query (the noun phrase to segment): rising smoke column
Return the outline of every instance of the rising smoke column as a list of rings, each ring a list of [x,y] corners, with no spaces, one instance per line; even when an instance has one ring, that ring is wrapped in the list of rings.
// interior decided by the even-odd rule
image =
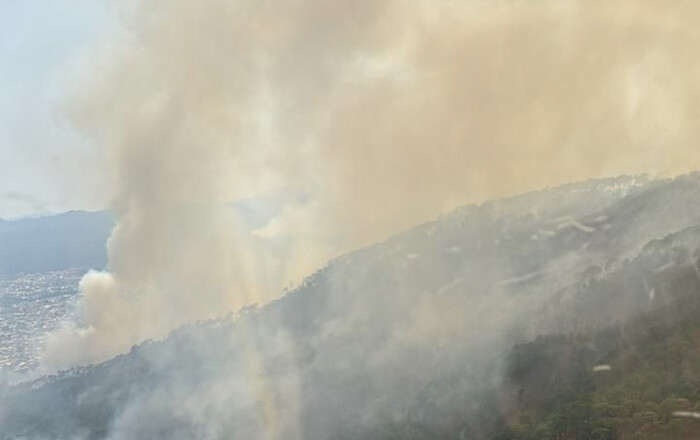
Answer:
[[[610,174],[661,171],[675,173],[699,167],[700,153],[694,144],[698,134],[698,5],[689,1],[503,1],[363,0],[357,1],[159,0],[135,2],[124,9],[124,34],[106,48],[70,113],[77,127],[110,152],[115,173],[114,203],[119,222],[109,242],[109,272],[88,274],[81,284],[82,300],[77,323],[51,336],[45,363],[60,366],[106,359],[145,339],[159,337],[182,324],[219,315],[252,302],[263,302],[280,294],[280,284],[271,281],[270,266],[281,267],[281,280],[296,280],[335,254],[376,241],[463,203],[569,181]],[[222,205],[237,198],[288,188],[309,193],[309,201],[287,207],[281,216],[251,235],[243,234]],[[291,239],[291,256],[282,263],[259,249],[259,242],[277,237]]]

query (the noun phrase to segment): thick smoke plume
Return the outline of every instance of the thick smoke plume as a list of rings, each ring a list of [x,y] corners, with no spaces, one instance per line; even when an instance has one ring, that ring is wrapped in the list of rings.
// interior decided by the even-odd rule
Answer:
[[[160,337],[183,323],[224,314],[247,304],[266,301],[280,294],[282,285],[293,282],[338,253],[376,241],[460,204],[578,179],[621,173],[654,172],[679,173],[700,166],[697,119],[700,106],[698,23],[700,10],[696,2],[554,0],[550,1],[320,0],[156,0],[131,2],[123,9],[124,33],[102,53],[71,112],[78,127],[110,151],[116,172],[114,204],[120,220],[109,242],[109,272],[87,274],[81,285],[83,296],[78,323],[51,336],[45,361],[52,367],[106,359],[147,338]],[[230,201],[282,190],[305,195],[287,204],[268,224],[247,234],[224,205]],[[284,240],[284,252],[268,244],[275,240]]]

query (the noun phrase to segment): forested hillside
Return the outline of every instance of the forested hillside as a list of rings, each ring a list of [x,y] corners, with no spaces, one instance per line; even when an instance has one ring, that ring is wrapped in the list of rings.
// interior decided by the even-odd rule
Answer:
[[[215,320],[185,326],[160,341],[148,341],[105,363],[77,368],[6,387],[0,393],[1,439],[171,439],[284,438],[300,440],[348,439],[561,440],[693,439],[700,430],[693,416],[700,402],[700,267],[700,174],[660,181],[624,178],[585,182],[464,208],[370,247],[341,256],[276,301],[234,312]]]
[[[535,341],[515,346],[510,354],[506,398],[501,426],[492,438],[501,440],[510,439],[687,439],[700,437],[700,284],[694,269],[688,267],[684,269],[675,268],[659,275],[668,296],[650,310],[626,322],[611,322],[607,328],[593,332],[576,332],[538,337]]]

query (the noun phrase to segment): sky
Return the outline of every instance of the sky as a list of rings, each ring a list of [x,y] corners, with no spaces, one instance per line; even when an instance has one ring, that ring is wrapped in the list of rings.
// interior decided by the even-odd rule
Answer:
[[[100,40],[117,26],[117,19],[105,7],[105,3],[88,0],[24,0],[0,2],[0,93],[0,218],[15,218],[59,212],[71,209],[100,209],[105,202],[104,165],[100,151],[71,129],[62,114],[62,108],[75,81],[80,64],[93,54]],[[87,161],[91,163],[91,167],[80,166]]]

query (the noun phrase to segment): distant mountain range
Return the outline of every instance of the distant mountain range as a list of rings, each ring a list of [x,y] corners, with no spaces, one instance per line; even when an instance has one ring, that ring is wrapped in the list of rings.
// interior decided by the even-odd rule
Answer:
[[[625,177],[584,182],[461,208],[435,221],[414,228],[380,243],[337,258],[278,301],[229,314],[221,319],[183,327],[161,341],[148,341],[105,363],[79,368],[8,387],[0,395],[0,439],[306,439],[431,439],[638,438],[652,438],[689,428],[672,421],[672,411],[694,412],[693,395],[700,399],[700,377],[687,373],[700,364],[698,319],[700,286],[700,173],[667,180]],[[676,380],[664,386],[659,375],[665,367]],[[594,374],[611,371],[617,383]],[[616,386],[627,374],[639,381]],[[681,364],[685,352],[697,357]]]
[[[33,273],[54,270],[77,269],[103,269],[107,264],[107,240],[115,223],[115,214],[110,211],[72,211],[56,215],[7,221],[0,219],[0,274],[17,273]],[[305,194],[291,191],[281,191],[263,196],[235,201],[228,205],[233,211],[240,226],[249,231],[263,227],[270,219],[279,214],[286,204],[303,202]]]
[[[113,214],[107,211],[94,212],[72,211],[59,215],[37,218],[30,218],[10,221],[0,220],[0,273],[37,272],[74,268],[101,269],[107,264],[106,243],[114,223]]]

